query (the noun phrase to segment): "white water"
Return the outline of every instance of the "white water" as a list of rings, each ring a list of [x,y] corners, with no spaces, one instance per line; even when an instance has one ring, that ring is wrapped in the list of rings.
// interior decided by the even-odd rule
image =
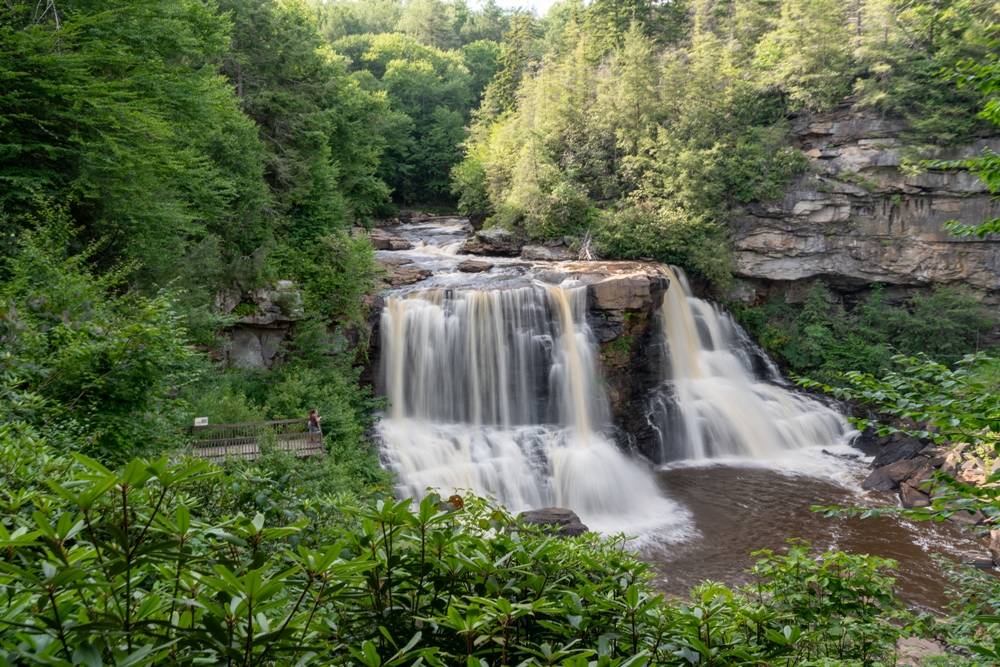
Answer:
[[[693,296],[683,271],[667,268],[671,283],[665,295],[660,315],[666,358],[663,364],[663,387],[651,398],[649,419],[660,439],[661,460],[698,460],[722,458],[779,459],[790,451],[810,447],[837,447],[845,444],[850,434],[849,426],[841,415],[819,402],[774,383],[781,381],[778,371],[728,314],[709,303]]]
[[[603,532],[642,531],[686,523],[686,512],[662,497],[650,473],[619,450],[600,430],[608,424],[609,412],[598,369],[595,341],[585,320],[585,289],[548,286],[534,286],[515,289],[483,291],[429,290],[388,298],[382,317],[383,380],[390,403],[389,413],[379,426],[387,462],[397,474],[400,495],[421,496],[429,487],[447,493],[466,489],[493,497],[514,511],[554,505],[573,509],[589,527]]]

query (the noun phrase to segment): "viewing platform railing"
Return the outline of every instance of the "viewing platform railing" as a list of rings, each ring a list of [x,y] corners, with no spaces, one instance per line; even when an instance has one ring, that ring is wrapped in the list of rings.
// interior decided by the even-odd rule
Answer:
[[[270,445],[279,450],[289,452],[299,457],[321,456],[325,455],[325,450],[322,432],[310,433],[308,427],[308,419],[291,419],[274,421],[225,424],[216,424],[190,427],[193,440],[193,453],[198,457],[217,462],[229,459],[254,460],[260,456],[262,445]]]

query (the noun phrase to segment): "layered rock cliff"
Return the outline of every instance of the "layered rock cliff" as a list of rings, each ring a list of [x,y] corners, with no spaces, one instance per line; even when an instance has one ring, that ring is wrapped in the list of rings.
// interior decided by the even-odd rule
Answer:
[[[977,290],[988,302],[1000,302],[1000,239],[981,240],[956,238],[941,228],[950,219],[973,225],[1000,214],[1000,204],[977,178],[968,173],[936,171],[913,172],[904,167],[905,127],[901,122],[843,108],[827,114],[802,117],[793,124],[793,142],[809,160],[809,169],[789,186],[783,199],[749,205],[734,217],[733,232],[737,275],[744,280],[740,297],[751,301],[768,283],[798,281],[822,277],[836,288],[848,290],[875,283],[907,288],[960,283]],[[985,147],[1000,152],[1000,138],[991,138],[934,156],[943,160],[980,155]]]

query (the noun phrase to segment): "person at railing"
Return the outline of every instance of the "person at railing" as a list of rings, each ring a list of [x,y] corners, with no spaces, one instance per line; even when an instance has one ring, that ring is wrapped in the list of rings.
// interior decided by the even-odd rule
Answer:
[[[318,410],[314,408],[309,411],[308,423],[309,441],[311,444],[315,444],[319,442],[322,433],[320,423],[322,417],[318,416]]]

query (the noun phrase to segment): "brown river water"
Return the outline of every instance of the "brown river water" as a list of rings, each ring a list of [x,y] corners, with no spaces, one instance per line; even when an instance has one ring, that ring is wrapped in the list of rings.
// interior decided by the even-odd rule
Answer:
[[[946,579],[932,556],[937,554],[959,562],[981,561],[985,554],[984,544],[953,523],[916,523],[896,517],[858,518],[828,518],[810,509],[812,505],[881,506],[894,504],[892,496],[859,492],[845,485],[845,481],[798,475],[769,468],[717,465],[701,467],[681,467],[658,472],[658,479],[666,494],[689,510],[697,534],[684,541],[659,547],[650,545],[642,553],[654,564],[660,587],[669,595],[683,596],[697,583],[709,579],[733,585],[749,581],[746,570],[753,565],[752,551],[767,548],[781,550],[787,537],[798,537],[809,541],[816,547],[877,555],[898,561],[897,590],[907,604],[930,611],[944,612],[949,601]],[[864,474],[860,464],[847,473]]]

